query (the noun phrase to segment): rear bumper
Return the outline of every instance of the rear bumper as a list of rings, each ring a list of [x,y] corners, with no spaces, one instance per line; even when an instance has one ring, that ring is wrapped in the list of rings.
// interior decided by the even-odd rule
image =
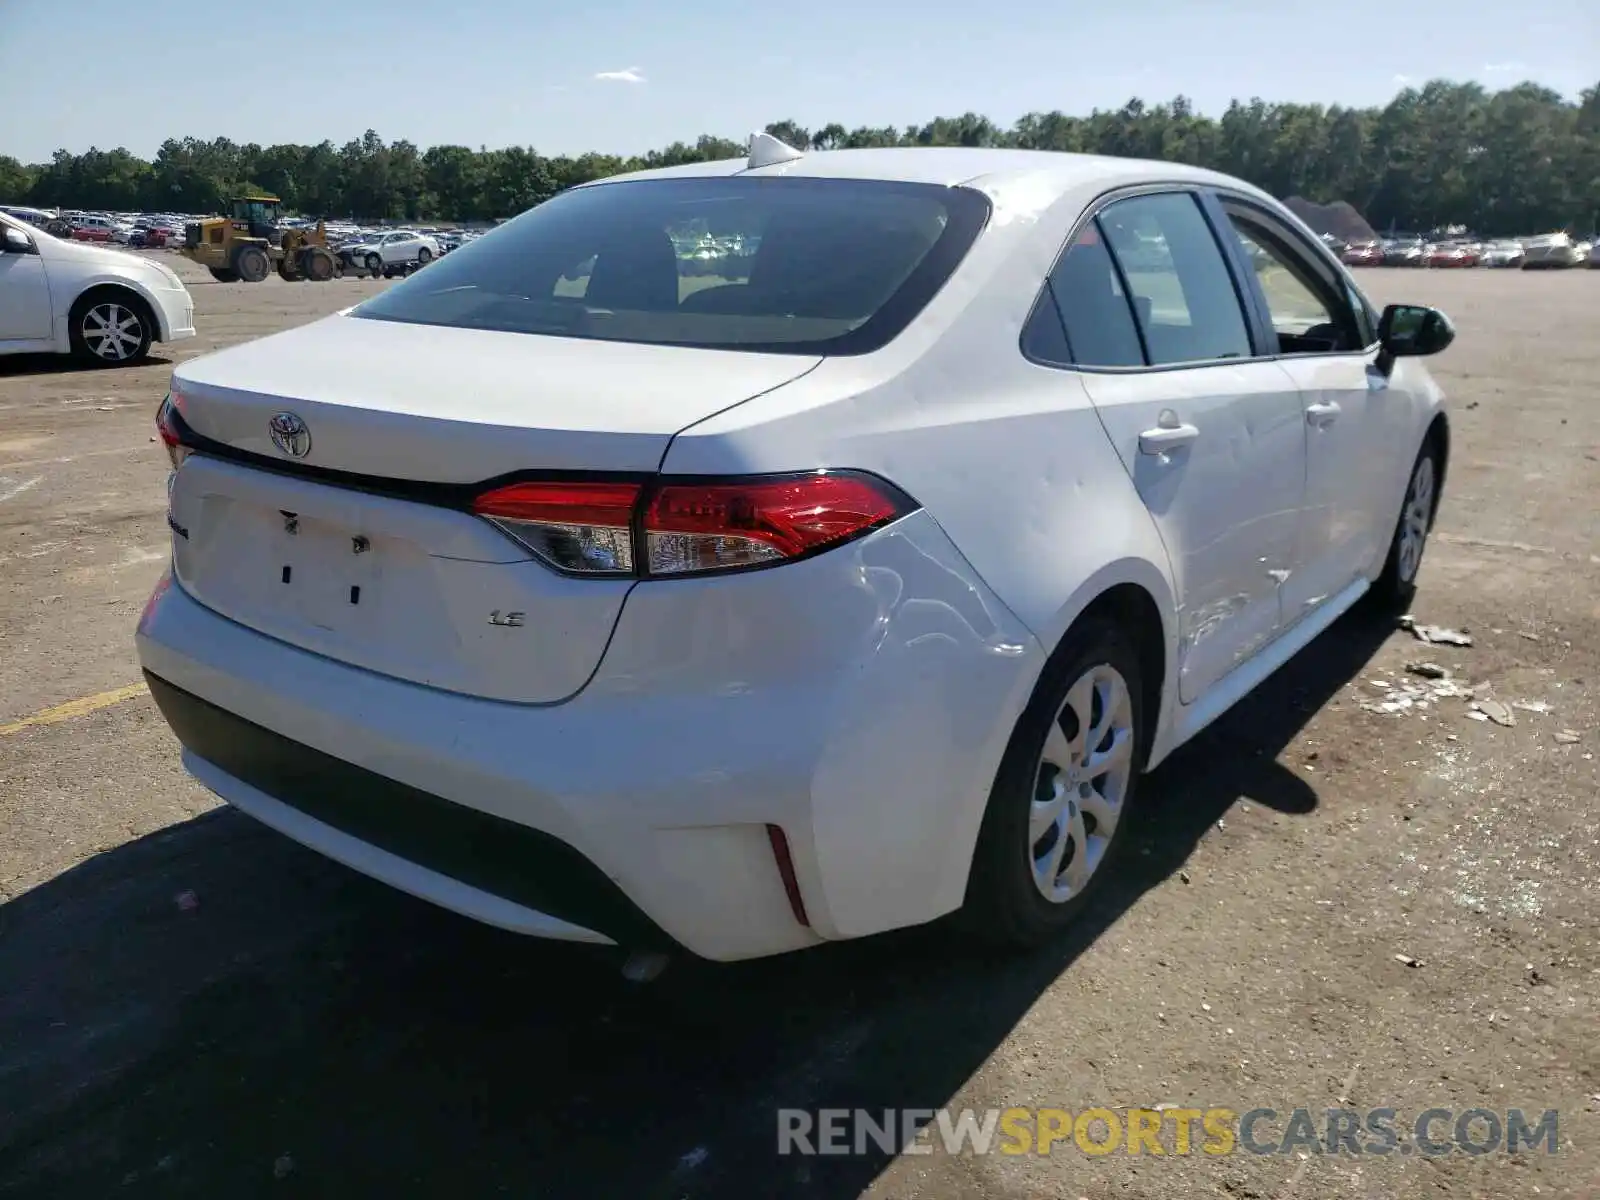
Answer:
[[[568,940],[663,948],[671,941],[597,868],[568,845],[528,827],[445,800],[324,753],[227,712],[147,671],[145,677],[157,706],[185,748],[185,764],[191,773],[238,807],[298,841],[399,888],[517,932]]]
[[[137,646],[154,694],[186,749],[189,770],[225,799],[334,859],[471,917],[539,936],[650,945],[669,939],[706,958],[732,961],[928,921],[960,905],[983,808],[1006,742],[1045,657],[1035,641],[974,574],[927,513],[916,513],[846,548],[777,570],[720,579],[641,584],[631,592],[595,678],[572,700],[541,706],[483,700],[395,680],[286,645],[215,614],[174,584],[156,596],[140,623]],[[768,837],[771,824],[786,835],[808,923],[796,920]]]

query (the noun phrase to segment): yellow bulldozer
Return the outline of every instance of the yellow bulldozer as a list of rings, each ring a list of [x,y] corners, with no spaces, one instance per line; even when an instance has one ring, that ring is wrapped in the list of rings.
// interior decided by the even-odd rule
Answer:
[[[261,282],[274,268],[284,280],[326,282],[343,274],[340,262],[328,248],[325,226],[320,220],[314,230],[280,227],[280,198],[262,194],[232,198],[229,215],[187,223],[181,254],[206,268],[217,282]]]

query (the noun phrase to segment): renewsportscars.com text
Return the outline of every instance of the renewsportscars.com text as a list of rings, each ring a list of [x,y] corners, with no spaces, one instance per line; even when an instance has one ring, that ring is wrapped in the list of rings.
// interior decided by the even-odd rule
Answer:
[[[1395,1108],[1251,1109],[1164,1106],[1149,1109],[1063,1108],[921,1109],[780,1109],[777,1115],[777,1148],[780,1155],[932,1154],[938,1149],[949,1155],[1141,1154],[1163,1156],[1301,1153],[1384,1157],[1556,1153],[1559,1143],[1559,1111],[1431,1108],[1405,1119]]]

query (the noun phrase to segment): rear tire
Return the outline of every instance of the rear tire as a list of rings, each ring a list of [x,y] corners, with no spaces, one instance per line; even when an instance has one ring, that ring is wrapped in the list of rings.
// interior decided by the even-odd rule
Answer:
[[[1132,638],[1115,620],[1092,616],[1072,629],[1052,656],[1007,746],[985,813],[969,878],[963,921],[979,939],[1018,950],[1040,945],[1071,924],[1114,870],[1127,842],[1148,744],[1140,657]]]
[[[428,264],[432,259],[432,252],[426,247],[421,247],[418,252],[418,262],[419,266]]]
[[[379,277],[382,272],[382,264],[381,260],[377,254],[368,254],[365,259],[365,266],[371,277],[375,279]]]
[[[1390,611],[1403,612],[1411,607],[1417,588],[1416,582],[1437,507],[1438,487],[1442,462],[1438,442],[1430,432],[1414,462],[1383,570],[1372,589],[1371,595],[1375,604]]]
[[[271,271],[271,261],[269,255],[260,246],[248,245],[237,250],[232,266],[242,281],[250,283],[258,283],[264,280]]]

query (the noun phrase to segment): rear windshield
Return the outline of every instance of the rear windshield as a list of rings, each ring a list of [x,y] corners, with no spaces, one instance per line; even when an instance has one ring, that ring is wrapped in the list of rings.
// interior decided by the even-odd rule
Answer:
[[[356,318],[639,343],[802,354],[860,354],[882,347],[915,318],[958,265],[987,220],[989,203],[978,191],[936,185],[829,179],[692,178],[600,184],[564,192],[354,309]]]

